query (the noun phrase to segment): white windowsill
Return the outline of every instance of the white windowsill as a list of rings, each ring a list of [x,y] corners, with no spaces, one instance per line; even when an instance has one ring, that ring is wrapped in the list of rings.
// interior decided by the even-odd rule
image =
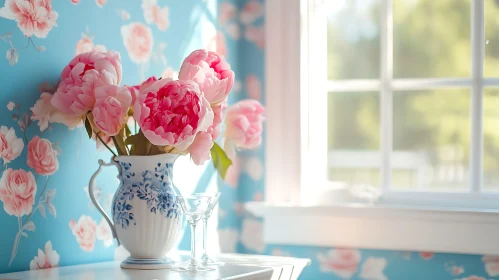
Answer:
[[[270,205],[264,202],[251,202],[246,204],[246,208],[255,215],[264,218],[264,242],[271,244],[301,245],[316,246],[349,247],[371,249],[414,251],[424,251],[491,255],[499,255],[499,209],[450,208],[424,207],[426,208],[382,205],[354,204],[342,204],[327,206],[302,206]]]

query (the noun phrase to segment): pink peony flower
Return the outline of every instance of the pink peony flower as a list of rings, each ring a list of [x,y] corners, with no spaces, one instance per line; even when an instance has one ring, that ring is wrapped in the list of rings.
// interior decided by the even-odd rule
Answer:
[[[119,53],[112,51],[104,53],[93,51],[75,56],[71,61],[64,69],[61,74],[61,82],[51,101],[54,106],[62,112],[71,116],[77,116],[82,117],[92,110],[95,104],[95,87],[111,84],[119,84],[121,80],[121,63]]]
[[[240,14],[240,19],[243,24],[247,25],[252,23],[258,19],[258,18],[262,17],[264,12],[264,8],[263,4],[256,0],[249,0],[244,6]]]
[[[192,144],[189,146],[188,151],[190,154],[191,158],[196,165],[203,165],[206,161],[210,159],[210,150],[213,146],[213,142],[212,138],[210,134],[206,132],[199,132],[196,136]]]
[[[210,104],[217,104],[224,101],[229,93],[234,83],[234,73],[225,59],[214,52],[203,50],[196,50],[189,55],[184,61],[179,72],[179,80],[192,80],[198,84],[205,97]]]
[[[263,118],[264,109],[258,101],[254,100],[242,100],[228,108],[226,112],[225,123],[226,127],[225,134],[226,138],[240,148],[252,149],[261,144],[261,136],[263,129],[263,124],[264,116]]]
[[[96,103],[92,112],[94,119],[95,125],[107,135],[109,136],[113,136],[117,135],[127,121],[127,114],[131,104],[132,104],[132,95],[126,86],[107,85],[96,88],[95,93],[96,99]]]
[[[107,2],[107,0],[96,0],[96,4],[100,7],[102,8]]]
[[[12,161],[19,156],[22,151],[24,147],[24,143],[21,138],[17,138],[14,128],[10,128],[10,129],[5,126],[0,126],[0,158],[2,158],[4,164]]]
[[[47,241],[45,245],[44,250],[38,249],[38,255],[34,257],[34,258],[30,263],[30,270],[43,269],[47,268],[58,267],[58,265],[60,257],[57,251],[53,250],[52,247],[51,241]]]
[[[42,175],[51,175],[55,173],[58,169],[59,165],[57,157],[57,152],[53,149],[50,141],[46,139],[40,138],[36,135],[28,144],[28,157],[27,162],[28,166],[34,169],[37,174]]]
[[[203,96],[197,84],[190,81],[173,81],[169,79],[163,79],[156,82],[141,92],[134,106],[134,118],[138,123],[147,139],[154,145],[168,146],[172,146],[184,152],[193,141],[198,132],[206,131],[213,121],[213,112],[208,102]]]
[[[81,249],[84,251],[89,252],[93,251],[95,243],[96,237],[96,228],[97,226],[95,221],[90,217],[83,214],[79,219],[77,223],[71,219],[69,224],[70,230],[71,228],[73,234],[76,238],[76,240],[79,244]]]
[[[76,5],[79,4],[80,0],[70,0],[72,4]]]
[[[147,79],[147,80],[143,82],[139,85],[131,86],[126,86],[130,92],[132,97],[132,105],[135,104],[136,99],[141,91],[143,91],[148,87],[154,83],[158,79],[154,76],[152,76]]]
[[[19,217],[30,214],[34,203],[37,187],[35,179],[31,172],[27,172],[21,169],[15,170],[7,168],[0,179],[0,199],[4,204],[4,209],[7,214]]]
[[[105,219],[102,219],[99,225],[97,225],[96,230],[96,238],[104,242],[104,246],[107,247],[111,246],[113,243],[113,238],[111,229]]]
[[[47,92],[41,94],[39,101],[38,99],[32,108],[30,108],[31,112],[31,120],[38,121],[38,125],[42,132],[48,128],[50,123],[61,123],[65,125],[71,129],[82,124],[81,118],[77,116],[70,116],[61,112],[61,111],[54,107],[51,102],[53,95]]]
[[[360,251],[356,249],[346,249],[340,248],[338,249],[333,249],[324,254],[320,253],[317,256],[322,271],[327,272],[332,272],[338,275],[343,278],[348,278],[352,277],[357,270],[361,257]]]
[[[207,132],[211,134],[213,140],[217,139],[220,134],[220,128],[221,124],[223,121],[223,111],[227,108],[227,104],[226,102],[222,102],[222,103],[216,106],[212,107],[213,113],[214,111],[214,116],[212,125],[208,128]]]
[[[169,26],[169,12],[168,7],[161,7],[157,4],[157,0],[142,0],[142,8],[146,22],[146,23],[150,24],[154,23],[160,31],[166,31]]]
[[[150,28],[143,24],[138,22],[135,22],[121,27],[121,33],[123,40],[125,46],[132,62],[140,64],[149,61],[151,54],[153,46],[153,41],[152,32]]]
[[[16,21],[18,26],[23,33],[27,37],[35,36],[39,38],[45,38],[52,27],[57,26],[58,13],[52,10],[51,4],[51,0],[6,0],[4,7],[0,8],[0,17],[2,17]]]

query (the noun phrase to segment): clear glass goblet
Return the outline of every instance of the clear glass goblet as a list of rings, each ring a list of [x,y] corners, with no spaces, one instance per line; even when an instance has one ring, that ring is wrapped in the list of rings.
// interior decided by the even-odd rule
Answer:
[[[202,265],[208,266],[217,265],[222,265],[225,263],[213,260],[208,254],[207,251],[207,237],[208,231],[207,224],[208,226],[208,221],[212,214],[214,209],[218,203],[221,193],[219,192],[213,192],[215,193],[193,194],[194,195],[207,195],[211,197],[211,199],[207,210],[204,214],[202,218],[203,222],[203,232],[202,247],[203,253],[200,259]]]
[[[205,267],[199,263],[196,259],[196,227],[199,221],[200,221],[207,210],[210,203],[211,197],[208,195],[200,195],[182,196],[177,196],[177,201],[180,205],[183,212],[187,220],[191,227],[191,257],[189,261],[180,264],[174,269],[177,271],[205,271],[214,270],[214,268]]]

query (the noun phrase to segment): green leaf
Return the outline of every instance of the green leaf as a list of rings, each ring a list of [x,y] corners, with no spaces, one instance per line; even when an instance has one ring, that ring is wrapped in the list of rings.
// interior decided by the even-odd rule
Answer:
[[[92,128],[90,122],[88,118],[85,118],[85,126],[89,139],[93,138],[92,137]]]
[[[231,159],[228,158],[224,150],[216,143],[215,142],[213,146],[211,149],[211,155],[214,166],[215,167],[222,178],[223,179],[225,179],[226,174],[229,167],[232,163]]]

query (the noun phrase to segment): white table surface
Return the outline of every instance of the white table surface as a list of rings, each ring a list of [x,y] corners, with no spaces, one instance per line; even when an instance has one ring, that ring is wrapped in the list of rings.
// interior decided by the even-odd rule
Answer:
[[[167,269],[159,270],[141,270],[121,269],[119,265],[121,261],[94,263],[74,266],[58,267],[57,268],[0,274],[0,280],[11,279],[38,279],[42,280],[49,279],[72,280],[115,279],[119,280],[140,279],[158,279],[179,280],[202,279],[236,279],[240,280],[297,279],[302,270],[306,265],[310,264],[310,260],[286,257],[281,257],[235,254],[223,254],[218,256],[218,259],[226,263],[213,271],[203,272],[178,272]]]

